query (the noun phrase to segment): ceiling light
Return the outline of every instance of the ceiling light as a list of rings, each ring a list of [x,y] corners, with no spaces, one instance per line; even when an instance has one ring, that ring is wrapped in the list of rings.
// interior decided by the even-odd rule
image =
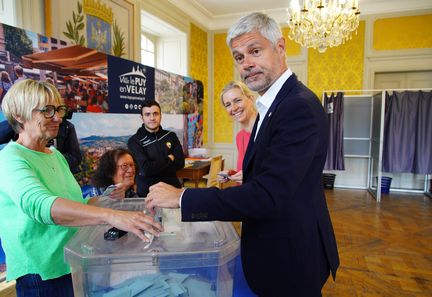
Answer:
[[[291,6],[287,9],[289,32],[288,37],[305,47],[317,49],[321,53],[325,52],[328,47],[335,47],[343,44],[346,40],[351,39],[352,32],[357,30],[359,23],[359,17],[360,13],[359,9],[358,0],[304,0],[301,6],[298,0],[291,0]]]

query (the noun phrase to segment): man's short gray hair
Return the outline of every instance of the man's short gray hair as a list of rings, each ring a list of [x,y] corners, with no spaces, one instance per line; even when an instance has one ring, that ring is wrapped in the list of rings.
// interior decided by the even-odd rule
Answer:
[[[275,46],[276,46],[278,40],[283,37],[281,30],[279,26],[275,20],[271,18],[267,15],[259,12],[256,12],[243,17],[230,27],[227,36],[226,41],[229,48],[231,48],[231,43],[233,39],[239,36],[255,31],[259,32],[263,37],[267,39]]]

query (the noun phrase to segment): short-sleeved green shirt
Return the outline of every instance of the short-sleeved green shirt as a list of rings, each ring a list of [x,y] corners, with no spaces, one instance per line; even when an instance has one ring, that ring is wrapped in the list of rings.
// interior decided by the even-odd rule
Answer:
[[[52,205],[58,197],[69,199],[85,204],[80,187],[72,174],[64,157],[55,147],[51,148],[52,153],[45,153],[34,151],[14,142],[10,142],[0,153],[0,236],[6,256],[7,280],[12,280],[27,274],[39,274],[43,280],[56,278],[71,272],[70,268],[64,261],[63,250],[65,245],[74,234],[77,228],[55,225],[50,213]]]

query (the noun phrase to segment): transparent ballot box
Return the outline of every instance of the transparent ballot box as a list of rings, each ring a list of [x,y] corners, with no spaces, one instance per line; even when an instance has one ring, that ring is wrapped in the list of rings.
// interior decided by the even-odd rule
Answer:
[[[104,235],[111,227],[106,225],[82,227],[65,247],[65,260],[71,267],[75,296],[126,297],[151,297],[160,296],[199,297],[216,296],[220,297],[233,296],[233,279],[235,271],[235,258],[239,253],[240,239],[231,224],[222,222],[180,222],[178,210],[163,210],[162,221],[166,230],[158,237],[154,237],[151,243],[146,243],[130,232],[115,240],[104,240]],[[127,199],[122,202],[111,202],[109,207],[125,210],[144,210],[144,199]]]

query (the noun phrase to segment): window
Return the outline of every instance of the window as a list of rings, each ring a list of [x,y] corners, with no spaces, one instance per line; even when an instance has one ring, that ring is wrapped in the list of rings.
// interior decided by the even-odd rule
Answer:
[[[141,63],[148,66],[155,67],[155,48],[154,43],[150,36],[146,35],[149,34],[142,33],[141,36]]]
[[[150,66],[176,74],[187,76],[187,37],[186,33],[178,29],[158,18],[142,10],[141,11],[141,63]]]
[[[15,1],[13,0],[0,0],[0,23],[3,23],[12,26],[17,26],[16,5]]]
[[[45,36],[39,35],[39,41],[42,43],[48,43],[49,42],[49,38]]]

